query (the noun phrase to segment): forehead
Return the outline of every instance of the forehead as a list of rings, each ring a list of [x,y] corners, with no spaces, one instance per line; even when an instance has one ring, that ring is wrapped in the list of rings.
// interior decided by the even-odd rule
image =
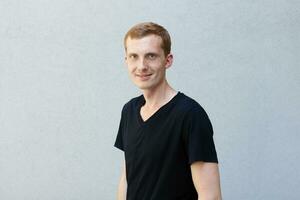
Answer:
[[[126,47],[127,53],[137,53],[150,52],[148,51],[155,52],[159,52],[163,51],[162,46],[162,38],[158,36],[154,35],[150,35],[140,38],[132,38],[128,37],[126,41]]]

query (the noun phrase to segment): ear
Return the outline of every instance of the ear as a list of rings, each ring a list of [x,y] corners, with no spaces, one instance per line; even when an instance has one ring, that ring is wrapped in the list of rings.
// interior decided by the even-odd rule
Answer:
[[[124,64],[127,65],[127,56],[125,54],[124,60]]]
[[[170,67],[171,67],[171,66],[173,62],[173,54],[169,53],[166,57],[166,62],[165,67],[166,69]]]

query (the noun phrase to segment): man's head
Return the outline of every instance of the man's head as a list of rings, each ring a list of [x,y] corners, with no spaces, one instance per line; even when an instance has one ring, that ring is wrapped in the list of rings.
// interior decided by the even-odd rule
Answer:
[[[136,25],[129,30],[124,39],[125,51],[126,56],[125,57],[126,62],[128,71],[133,83],[143,90],[154,90],[162,86],[166,83],[166,78],[165,73],[167,68],[171,67],[173,60],[173,56],[170,51],[171,45],[170,37],[167,31],[160,25],[149,22]]]
[[[170,52],[171,50],[171,39],[169,34],[167,30],[162,26],[158,24],[151,22],[143,22],[145,23],[140,23],[132,27],[126,34],[124,38],[124,42],[125,52],[127,49],[127,40],[128,38],[135,39],[140,39],[146,36],[150,35],[154,35],[159,36],[162,40],[161,47],[163,50],[166,57]]]

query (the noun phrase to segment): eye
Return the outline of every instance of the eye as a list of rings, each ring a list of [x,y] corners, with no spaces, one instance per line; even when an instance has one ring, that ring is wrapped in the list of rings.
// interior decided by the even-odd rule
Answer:
[[[152,60],[156,58],[156,55],[154,54],[148,54],[147,57]]]
[[[136,60],[137,59],[137,55],[135,54],[131,54],[127,57],[131,60]]]

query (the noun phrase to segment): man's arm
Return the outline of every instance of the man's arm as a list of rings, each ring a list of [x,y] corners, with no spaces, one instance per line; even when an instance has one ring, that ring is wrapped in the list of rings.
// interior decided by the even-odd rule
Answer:
[[[124,161],[121,177],[119,183],[117,196],[117,200],[126,200],[127,187],[126,174],[126,168],[125,161]]]
[[[191,164],[191,170],[193,182],[198,194],[198,200],[220,200],[222,199],[221,195],[220,178],[218,166],[218,164],[216,163],[202,162],[198,161]]]

